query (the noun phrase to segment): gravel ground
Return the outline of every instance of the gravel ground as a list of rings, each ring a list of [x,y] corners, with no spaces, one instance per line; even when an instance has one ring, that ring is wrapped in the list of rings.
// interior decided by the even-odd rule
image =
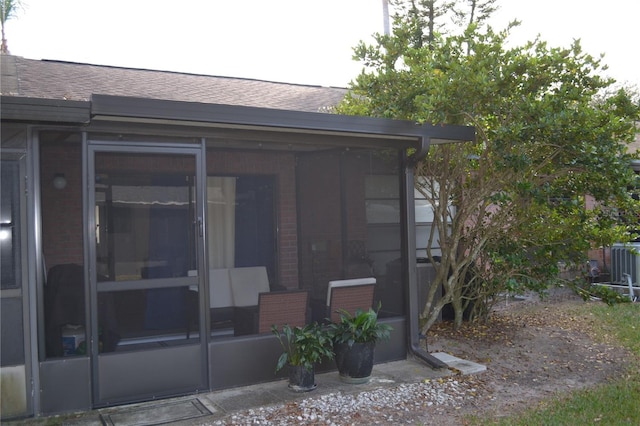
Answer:
[[[276,425],[280,426],[295,425],[350,425],[373,424],[387,425],[412,423],[415,412],[444,407],[455,409],[475,398],[477,391],[472,381],[467,381],[449,377],[420,383],[404,384],[390,388],[382,388],[355,394],[331,393],[315,398],[309,398],[283,405],[263,407],[233,414],[224,419],[217,420],[206,425]]]

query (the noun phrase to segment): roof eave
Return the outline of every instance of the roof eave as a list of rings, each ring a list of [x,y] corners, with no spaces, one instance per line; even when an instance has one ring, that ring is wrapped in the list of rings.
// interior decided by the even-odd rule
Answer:
[[[286,130],[302,133],[321,134],[334,134],[356,136],[372,136],[409,141],[415,144],[423,137],[423,127],[412,122],[404,121],[321,113],[305,112],[243,106],[198,103],[103,95],[93,95],[91,99],[91,112],[93,120],[133,121],[148,121],[152,120],[166,123],[217,127],[224,128],[258,129],[282,132]]]
[[[1,96],[0,112],[2,121],[25,122],[43,124],[87,125],[99,122],[151,123],[186,126],[207,127],[222,129],[241,129],[256,131],[286,132],[319,136],[326,135],[345,137],[351,139],[368,139],[365,145],[370,144],[411,148],[415,148],[418,156],[425,154],[431,144],[475,140],[474,127],[419,124],[408,121],[379,118],[283,110],[254,107],[152,99],[93,94],[90,101],[76,101],[8,96]]]
[[[90,102],[82,101],[75,101],[9,96],[4,95],[0,97],[0,117],[2,121],[26,122],[31,123],[48,123],[82,125],[90,122],[90,110],[91,106]]]

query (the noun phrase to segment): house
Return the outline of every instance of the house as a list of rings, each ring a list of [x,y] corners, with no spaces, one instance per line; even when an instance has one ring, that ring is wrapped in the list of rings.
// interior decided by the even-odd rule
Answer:
[[[630,273],[633,278],[633,282],[638,283],[640,278],[640,270],[630,264],[635,262],[623,260],[633,258],[633,250],[623,247],[625,244],[620,243],[615,246],[622,246],[617,249],[618,255],[612,257],[612,246],[602,246],[588,250],[589,264],[587,271],[587,278],[600,282],[605,282],[612,281],[614,285],[627,283],[624,277],[624,273]],[[630,154],[638,154],[640,151],[640,123],[636,123],[637,133],[634,141],[629,144],[627,149]],[[640,160],[631,160],[630,167],[636,175],[640,175]],[[596,206],[596,202],[594,198],[590,196],[586,196],[586,209],[592,209]],[[635,238],[634,243],[640,242],[640,238]]]
[[[325,317],[328,281],[355,278],[375,278],[374,304],[382,303],[380,318],[393,327],[392,338],[377,349],[376,362],[404,359],[411,351],[429,360],[418,346],[416,270],[413,202],[413,163],[427,152],[430,144],[474,139],[473,127],[420,125],[410,122],[330,114],[325,112],[343,97],[344,89],[39,60],[3,55],[1,75],[2,269],[1,293],[2,337],[0,370],[2,419],[89,409],[276,380],[273,370],[280,350],[275,338],[255,327],[261,316],[261,294],[277,293],[282,303],[276,311],[284,316],[291,307],[286,295],[300,291],[307,293],[304,321]]]

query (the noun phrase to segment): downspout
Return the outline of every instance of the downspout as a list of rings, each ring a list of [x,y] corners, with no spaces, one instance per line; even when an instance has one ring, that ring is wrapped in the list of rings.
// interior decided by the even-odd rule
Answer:
[[[405,219],[403,232],[405,236],[405,257],[407,263],[404,269],[408,286],[408,290],[406,298],[406,305],[408,309],[408,323],[407,332],[408,352],[435,369],[444,369],[448,368],[446,364],[432,355],[421,347],[418,320],[419,316],[416,247],[414,184],[414,173],[415,167],[427,154],[430,144],[429,136],[423,136],[421,146],[410,158],[405,151],[403,155],[404,171],[404,178],[402,182],[403,205]]]
[[[26,325],[28,329],[29,340],[27,344],[30,367],[30,381],[28,390],[30,399],[27,406],[31,408],[31,414],[38,417],[41,413],[41,396],[40,359],[44,359],[44,338],[40,339],[38,330],[44,330],[43,318],[38,316],[38,312],[43,312],[43,295],[38,290],[38,284],[44,282],[45,271],[43,269],[41,227],[41,207],[38,194],[40,194],[39,141],[32,126],[28,126],[27,133],[27,168],[26,173],[27,179],[26,183],[27,237],[27,262],[28,266],[27,281],[27,290],[23,296],[27,298],[28,302],[27,312],[29,317]]]

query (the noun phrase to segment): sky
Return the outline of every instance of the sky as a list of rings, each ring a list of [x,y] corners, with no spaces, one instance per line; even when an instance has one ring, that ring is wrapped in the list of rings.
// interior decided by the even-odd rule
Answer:
[[[22,0],[26,7],[17,17],[7,22],[5,32],[11,54],[33,59],[48,59],[95,64],[246,78],[314,85],[345,87],[360,72],[362,65],[352,59],[353,49],[361,40],[372,42],[372,33],[383,33],[382,0],[82,0]],[[568,47],[574,39],[581,39],[584,50],[595,56],[605,53],[604,63],[609,66],[608,75],[623,83],[640,86],[640,28],[637,23],[640,13],[640,0],[497,0],[501,7],[490,22],[494,28],[504,28],[509,21],[517,19],[523,23],[511,33],[513,42],[521,44],[538,36],[552,46]]]

